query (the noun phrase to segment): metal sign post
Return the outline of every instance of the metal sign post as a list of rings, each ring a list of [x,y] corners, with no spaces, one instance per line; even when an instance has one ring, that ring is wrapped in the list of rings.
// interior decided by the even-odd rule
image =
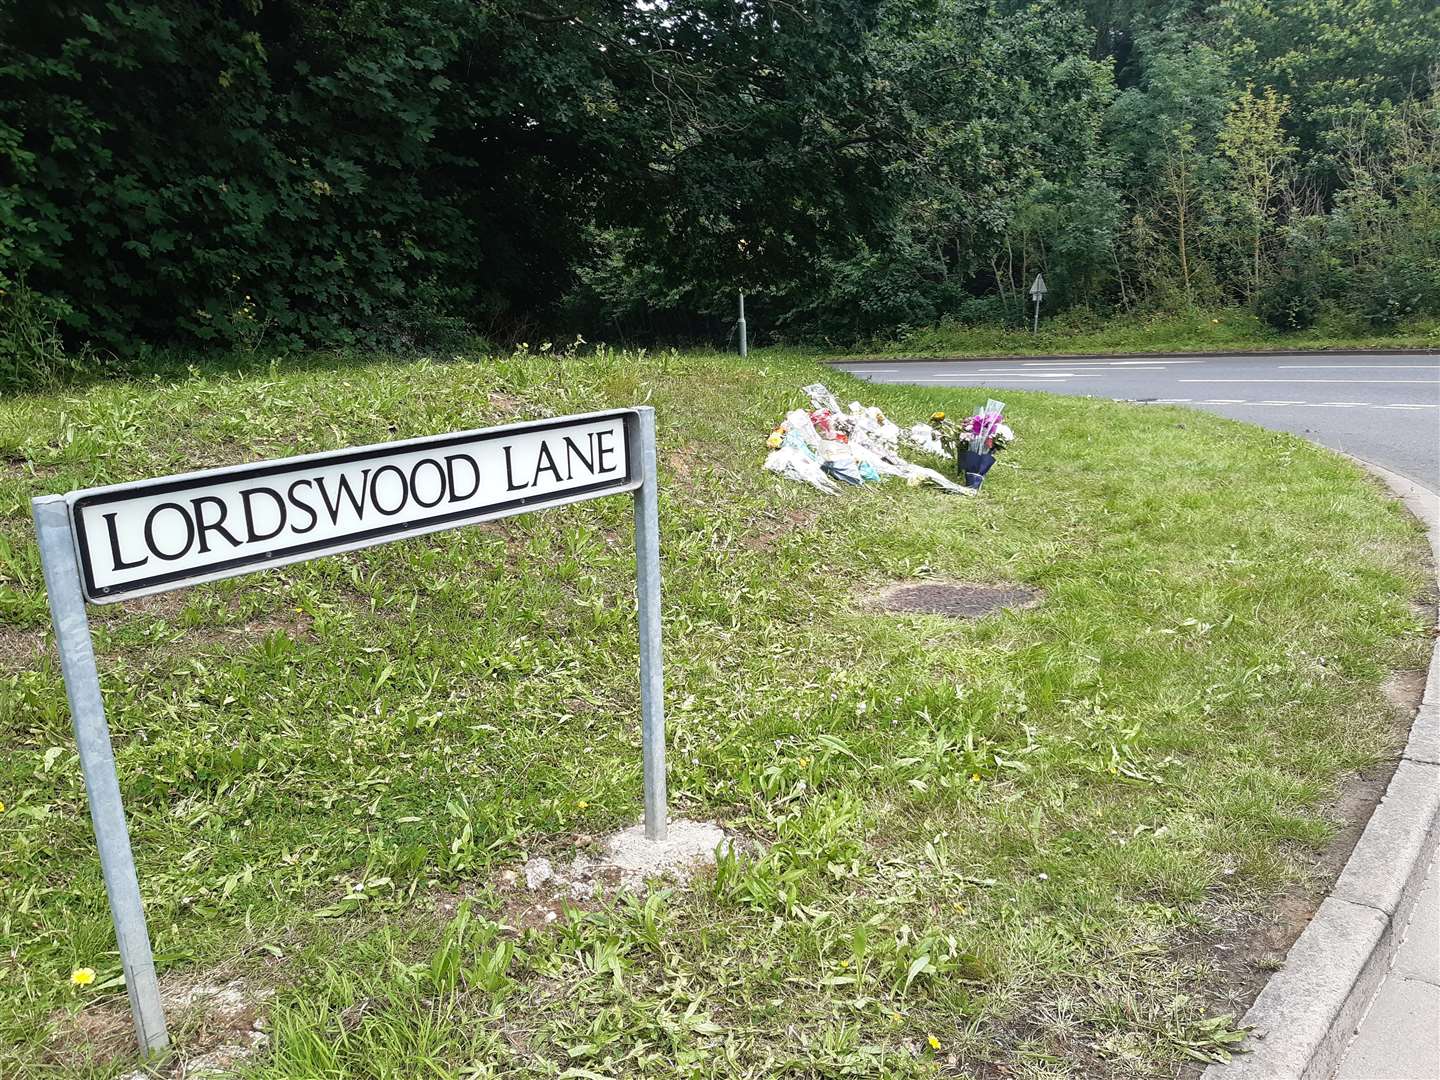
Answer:
[[[626,492],[634,496],[641,694],[645,836],[653,842],[667,838],[657,470],[654,409],[636,407],[314,454],[36,498],[32,507],[52,618],[136,1035],[146,1056],[168,1046],[167,1031],[104,711],[85,602],[107,603],[555,506]]]
[[[151,949],[102,700],[67,504],[63,495],[35,498],[32,508],[54,630],[97,843],[137,1040],[146,1057],[167,1047],[168,1038]]]
[[[739,291],[739,307],[738,328],[739,350],[741,357],[748,356],[747,326],[745,314],[745,297],[743,291]]]
[[[636,490],[634,502],[637,570],[637,611],[639,627],[645,822],[645,837],[652,841],[664,841],[668,836],[663,698],[663,664],[661,640],[659,538],[656,446],[653,409],[639,410],[639,437],[641,484]]]
[[[1037,273],[1030,290],[1030,295],[1035,305],[1034,321],[1031,333],[1038,333],[1038,323],[1040,307],[1044,297],[1048,290],[1043,278],[1043,274]]]

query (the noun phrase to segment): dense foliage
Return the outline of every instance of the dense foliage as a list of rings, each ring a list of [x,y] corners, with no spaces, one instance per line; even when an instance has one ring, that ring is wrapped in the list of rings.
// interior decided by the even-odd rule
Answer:
[[[33,379],[84,343],[130,353],[145,343],[231,346],[365,340],[402,343],[454,327],[522,337],[534,324],[608,337],[714,335],[737,287],[753,293],[770,332],[847,340],[945,320],[1018,320],[1031,275],[1043,268],[1056,303],[1130,309],[1243,301],[1278,327],[1304,326],[1335,305],[1378,327],[1440,306],[1440,109],[1433,67],[1440,56],[1440,7],[1393,0],[1127,0],[1019,4],[997,0],[683,0],[658,6],[611,0],[356,0],[0,1],[0,382]]]

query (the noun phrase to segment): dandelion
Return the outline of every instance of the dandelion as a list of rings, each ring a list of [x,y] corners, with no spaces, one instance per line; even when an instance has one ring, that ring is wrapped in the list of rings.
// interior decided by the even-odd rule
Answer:
[[[937,1051],[941,1048],[941,1044],[937,1037],[932,1034],[927,1036],[927,1041],[932,1050]]]
[[[581,810],[588,808],[589,804],[587,800],[579,800],[577,803],[578,808],[583,809]]]
[[[70,982],[72,986],[79,987],[87,986],[93,983],[96,977],[96,973],[93,968],[86,967],[82,967],[74,970],[70,976]]]
[[[6,807],[4,802],[0,800],[0,813],[4,812]]]
[[[810,763],[810,759],[807,757],[802,757],[798,759],[798,765],[802,768],[807,768]]]
[[[978,782],[982,779],[978,773],[972,773],[970,776],[969,781],[973,783]]]

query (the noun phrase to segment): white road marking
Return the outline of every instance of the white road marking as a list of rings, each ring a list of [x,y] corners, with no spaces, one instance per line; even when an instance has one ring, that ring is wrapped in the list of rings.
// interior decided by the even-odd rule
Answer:
[[[906,382],[931,382],[961,386],[972,382],[976,384],[985,386],[998,385],[1002,381],[995,378],[972,378],[949,376],[922,376]],[[1064,378],[1059,380],[1044,380],[1036,381],[1034,385],[1058,385],[1066,381]]]
[[[1000,375],[1010,377],[1043,378],[1067,377],[1077,373],[1067,371],[1061,372],[1022,372],[1009,369],[976,369],[971,371],[944,373],[954,377],[967,377],[983,375]]]
[[[1277,369],[1311,369],[1334,370],[1359,370],[1382,369],[1421,370],[1440,371],[1436,365],[1367,364],[1359,365],[1316,364],[1312,365],[1277,365]]]
[[[1134,366],[1188,364],[1198,363],[1202,361],[1154,359],[1154,360],[1083,360],[1073,361],[1022,361],[1022,366],[1032,367],[1037,366],[1068,367],[1077,366]]]
[[[1264,400],[1257,403],[1265,405],[1302,405],[1307,403],[1302,401],[1288,400]]]
[[[1242,399],[1207,399],[1197,402],[1203,404],[1246,404],[1247,402]]]
[[[1193,400],[1188,398],[1182,399],[1168,398],[1170,399],[1155,399],[1156,403],[1188,403]]]
[[[1398,403],[1396,404],[1382,404],[1374,406],[1378,408],[1397,409],[1407,410],[1414,409],[1419,409],[1440,408],[1440,404],[1430,403]]]
[[[1181,378],[1177,382],[1236,383],[1284,383],[1288,384],[1307,383],[1323,383],[1400,384],[1434,385],[1434,380],[1380,379],[1242,379],[1231,378],[1187,379]]]

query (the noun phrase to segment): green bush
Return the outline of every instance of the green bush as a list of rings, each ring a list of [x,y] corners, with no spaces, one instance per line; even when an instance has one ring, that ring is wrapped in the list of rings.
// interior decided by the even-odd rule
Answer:
[[[1319,283],[1314,280],[1296,275],[1284,275],[1275,279],[1260,293],[1257,303],[1257,313],[1266,325],[1280,332],[1312,329],[1320,318],[1324,296]]]
[[[22,283],[8,286],[0,279],[0,390],[12,391],[38,389],[56,386],[82,373],[98,370],[102,365],[97,353],[89,348],[68,349],[59,330],[59,324],[66,314],[63,304],[38,294]]]
[[[986,326],[1020,328],[1026,327],[1029,313],[1021,303],[1008,301],[997,295],[978,297],[966,297],[957,304],[946,321],[966,327],[982,327]]]
[[[1407,319],[1440,311],[1440,285],[1436,282],[1440,273],[1440,261],[1399,257],[1355,276],[1350,292],[1353,308],[1360,317],[1375,328],[1390,329]]]

